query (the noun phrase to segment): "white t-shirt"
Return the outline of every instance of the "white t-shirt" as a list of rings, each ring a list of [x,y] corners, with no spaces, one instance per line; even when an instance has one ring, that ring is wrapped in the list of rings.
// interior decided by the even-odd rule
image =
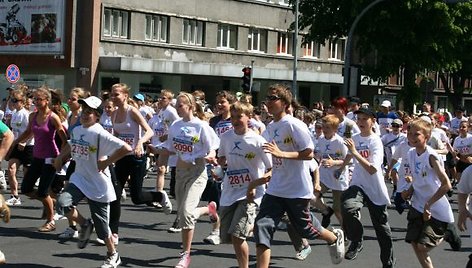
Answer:
[[[472,165],[468,167],[462,172],[461,178],[458,184],[457,185],[457,189],[459,193],[461,193],[469,195],[472,193]],[[467,219],[466,224],[467,224],[467,228],[469,232],[470,237],[472,237],[472,221],[469,219]],[[469,213],[470,212],[472,212],[472,201],[471,203],[469,199],[468,206]]]
[[[110,133],[113,134],[113,124],[111,116],[109,116],[105,113],[103,113],[100,118],[99,122],[105,130],[106,130]]]
[[[272,156],[272,166],[273,164],[272,176],[266,192],[274,196],[285,198],[298,198],[311,199],[313,196],[313,184],[306,161],[301,160],[283,159]],[[266,131],[261,135],[269,142],[274,141],[282,151],[300,152],[306,149],[314,150],[313,143],[308,128],[305,123],[297,119],[290,115],[286,115],[277,122],[273,121],[267,126]]]
[[[266,127],[264,123],[255,119],[256,118],[251,118],[249,122],[249,128],[255,130],[260,131],[261,134],[264,130],[265,132]]]
[[[71,147],[71,151],[72,159],[76,161],[76,167],[74,173],[71,175],[70,182],[77,186],[87,198],[98,202],[107,203],[114,201],[116,197],[110,174],[108,168],[102,172],[98,172],[97,159],[106,159],[106,157],[111,155],[117,150],[124,146],[125,142],[114,136],[107,131],[99,124],[95,124],[87,129],[81,125],[74,128],[71,134],[71,139],[69,143]],[[97,142],[100,137],[100,143]]]
[[[407,139],[405,134],[400,132],[400,133],[396,135],[391,132],[384,134],[381,138],[382,142],[384,146],[384,150],[387,161],[387,163],[390,163],[393,155],[397,147]]]
[[[369,174],[359,163],[355,158],[354,161],[354,166],[352,176],[351,185],[355,185],[361,188],[373,203],[380,206],[390,204],[390,200],[389,196],[382,172],[382,165],[384,152],[382,142],[380,138],[377,134],[372,133],[369,137],[363,137],[359,134],[352,137],[355,144],[355,147],[359,154],[375,167],[377,173]]]
[[[418,155],[415,148],[411,149],[408,156],[410,164],[413,180],[412,184],[414,189],[411,201],[411,206],[421,213],[424,211],[424,204],[431,198],[441,185],[441,183],[437,175],[431,166],[429,161],[430,155],[432,155],[439,160],[439,164],[443,167],[443,162],[434,149],[427,145],[425,152],[420,155]],[[437,201],[431,205],[431,216],[436,219],[441,221],[450,223],[454,221],[452,210],[447,197],[444,195]]]
[[[25,132],[28,126],[30,112],[27,110],[23,108],[22,110],[16,111],[12,114],[11,121],[10,126],[11,124],[11,129],[14,135],[15,140],[16,139],[24,132]],[[26,145],[34,145],[34,139],[32,138],[28,140],[27,139]]]
[[[175,108],[169,105],[165,108],[160,110],[158,114],[156,114],[150,119],[148,123],[154,132],[154,134],[151,140],[151,144],[156,147],[160,147],[164,143],[159,140],[162,136],[168,135],[168,131],[173,122],[180,118],[179,117]]]
[[[337,134],[342,137],[345,137],[346,131],[346,125],[349,125],[351,129],[351,137],[355,135],[356,134],[360,133],[360,130],[356,123],[352,120],[344,116],[344,118],[342,122],[341,121],[338,127]]]
[[[460,119],[456,117],[452,118],[450,122],[450,131],[454,134],[458,134],[459,126],[460,128],[460,123],[464,121],[468,121],[468,118],[464,116],[463,115]]]
[[[220,141],[213,129],[209,126],[207,122],[201,120],[198,118],[194,117],[189,121],[184,121],[182,118],[174,122],[169,129],[168,138],[162,146],[171,152],[175,152],[177,156],[183,161],[189,163],[195,163],[195,159],[204,157],[212,150],[218,149]]]
[[[406,190],[410,187],[411,183],[407,182],[405,179],[406,176],[411,176],[411,170],[409,165],[408,154],[409,150],[412,148],[408,143],[408,141],[404,141],[398,146],[393,155],[392,158],[393,159],[397,160],[400,164],[400,168],[398,170],[398,174],[399,176],[397,184],[397,193],[401,193],[402,191]]]
[[[237,135],[233,129],[221,135],[221,141],[218,153],[218,157],[226,157],[227,165],[227,170],[223,179],[220,203],[223,206],[229,206],[238,201],[246,199],[247,188],[250,182],[262,177],[267,169],[271,168],[272,164],[270,154],[264,153],[262,146],[266,141],[263,137],[251,130],[243,135]],[[261,185],[256,188],[255,202],[259,205],[262,198],[265,192],[265,186]]]
[[[453,144],[453,148],[459,153],[462,155],[471,155],[472,153],[472,136],[471,134],[467,134],[465,138],[459,137],[461,136],[456,137]]]
[[[315,158],[321,160],[330,158],[334,160],[344,160],[348,152],[347,148],[344,144],[343,138],[336,134],[329,140],[324,137],[320,139],[315,147]],[[327,187],[334,190],[345,191],[349,186],[349,171],[346,165],[343,170],[339,170],[339,166],[335,166],[328,168],[320,164],[319,172],[320,170],[320,181]]]

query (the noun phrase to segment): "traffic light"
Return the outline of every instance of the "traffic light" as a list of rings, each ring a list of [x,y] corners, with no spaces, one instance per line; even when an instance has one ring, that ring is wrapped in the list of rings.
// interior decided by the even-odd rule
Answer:
[[[244,67],[242,70],[243,74],[242,81],[242,90],[246,93],[250,93],[251,91],[251,81],[252,69],[249,67]]]

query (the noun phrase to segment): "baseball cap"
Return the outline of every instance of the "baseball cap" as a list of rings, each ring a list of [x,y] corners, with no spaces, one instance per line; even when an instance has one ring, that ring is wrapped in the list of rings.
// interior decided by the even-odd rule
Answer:
[[[93,96],[91,96],[85,99],[79,99],[78,102],[80,104],[84,104],[93,109],[98,111],[101,114],[103,110],[101,107],[101,105],[102,101],[97,97]]]
[[[373,118],[376,118],[376,115],[372,110],[362,107],[356,111],[354,111],[354,114],[358,114],[362,113],[367,115]]]
[[[399,125],[403,125],[403,121],[400,119],[395,119],[392,121],[392,125],[395,124]]]
[[[381,104],[380,106],[389,108],[391,106],[391,102],[388,100],[384,100]]]
[[[361,102],[360,98],[356,97],[350,97],[349,102],[352,104],[360,104]]]
[[[144,95],[140,93],[139,93],[133,96],[135,97],[132,97],[138,100],[143,101],[145,100],[145,99]]]
[[[465,107],[459,106],[454,110],[457,112],[464,112],[465,111],[464,108]]]

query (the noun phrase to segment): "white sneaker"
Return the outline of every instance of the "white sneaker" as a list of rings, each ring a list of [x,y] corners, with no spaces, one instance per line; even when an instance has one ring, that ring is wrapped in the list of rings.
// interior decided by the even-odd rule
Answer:
[[[121,196],[121,201],[123,201],[121,202],[126,201],[127,197],[127,194],[125,189],[123,188]]]
[[[203,239],[204,242],[209,244],[218,245],[220,244],[220,234],[219,230],[213,230],[207,237]]]
[[[79,233],[78,230],[74,230],[73,228],[69,227],[67,227],[62,233],[58,235],[59,239],[68,239],[77,238],[79,237]]]
[[[11,198],[5,201],[6,204],[10,206],[18,206],[22,204],[21,202],[21,198],[19,197],[17,198],[13,196]]]
[[[165,214],[168,215],[172,213],[172,204],[166,192],[165,191],[161,191],[162,195],[162,199],[160,203],[162,206]]]
[[[6,262],[5,256],[3,252],[1,250],[0,252],[0,265],[3,264],[7,263]]]
[[[65,220],[67,220],[67,217],[63,215],[56,213],[55,213],[53,217],[54,221]]]
[[[5,174],[4,171],[0,171],[0,189],[7,189],[7,183],[5,178]]]
[[[121,259],[118,253],[119,252],[116,252],[110,255],[107,254],[107,256],[104,262],[101,267],[102,268],[115,268],[119,265],[121,264]]]
[[[336,235],[337,239],[333,244],[328,244],[328,248],[330,253],[331,259],[333,264],[339,264],[344,258],[345,253],[344,238],[344,234],[342,230],[340,229],[333,229],[333,233]]]
[[[118,234],[113,233],[112,236],[112,240],[115,246],[117,246],[119,243],[119,238]],[[105,241],[97,237],[95,241],[101,245],[106,245]]]

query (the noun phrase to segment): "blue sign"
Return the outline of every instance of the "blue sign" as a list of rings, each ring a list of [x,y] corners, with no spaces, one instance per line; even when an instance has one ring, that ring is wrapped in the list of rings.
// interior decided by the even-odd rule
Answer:
[[[19,81],[21,74],[20,75],[20,70],[18,66],[14,64],[10,64],[7,68],[5,73],[7,81],[12,84],[16,83]]]

